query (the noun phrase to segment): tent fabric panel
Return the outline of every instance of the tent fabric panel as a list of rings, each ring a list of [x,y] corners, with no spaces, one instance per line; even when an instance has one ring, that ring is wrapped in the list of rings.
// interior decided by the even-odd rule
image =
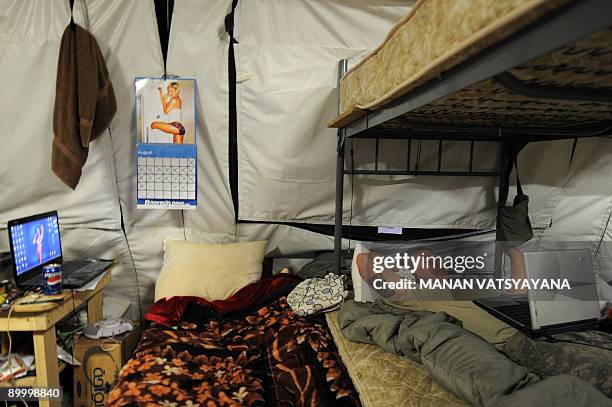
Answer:
[[[362,2],[338,2],[325,8],[319,1],[239,2],[236,54],[238,93],[238,123],[239,219],[248,221],[332,224],[334,212],[336,130],[326,128],[327,119],[337,114],[337,62],[377,46],[392,24],[407,13],[407,7],[368,7]],[[359,176],[353,178],[345,177],[343,222],[364,226],[392,226],[434,228],[463,228],[490,229],[495,223],[498,180],[494,178],[475,177],[387,176]],[[520,155],[521,178],[529,195],[532,221],[535,227],[547,227],[559,192],[560,183],[566,175],[571,143],[566,141],[529,145]],[[400,169],[406,164],[407,145],[397,141],[380,141],[379,168]],[[469,143],[444,142],[444,169],[468,168]],[[353,147],[356,168],[374,168],[374,141],[357,140],[346,149]],[[437,142],[421,142],[420,169],[437,168]],[[495,147],[482,143],[474,166],[494,168],[499,157]],[[411,162],[417,162],[417,147],[413,144]],[[376,29],[372,23],[353,24],[357,21],[367,22],[377,20]],[[352,166],[347,152],[346,167]]]
[[[55,209],[59,210],[62,226],[83,226],[110,229],[118,228],[119,207],[114,197],[115,183],[108,131],[92,143],[79,185],[74,192],[60,181],[51,171],[51,146],[53,138],[52,124],[59,43],[65,27],[69,20],[68,3],[60,0],[44,2],[26,0],[18,2],[9,2],[3,9],[4,18],[0,18],[0,70],[4,73],[3,96],[0,102],[0,130],[4,143],[0,153],[0,160],[3,164],[0,180],[2,190],[8,193],[0,199],[0,223],[5,224],[8,220]]]
[[[239,218],[245,220],[288,221],[297,220],[301,222],[328,223],[332,220],[334,199],[335,131],[326,127],[326,121],[337,113],[337,94],[336,89],[338,61],[358,53],[364,54],[382,39],[392,24],[408,11],[410,5],[403,2],[385,2],[378,7],[369,5],[365,2],[323,2],[310,0],[306,1],[238,2],[236,59],[238,89],[237,100],[238,120]]]
[[[206,2],[194,0],[186,0],[175,3],[169,46],[167,67],[169,74],[196,78],[197,92],[198,199],[198,207],[192,211],[184,211],[185,222],[188,233],[193,232],[194,236],[201,236],[202,232],[223,240],[235,235],[234,215],[228,180],[228,119],[228,78],[227,67],[229,42],[224,30],[224,19],[232,2],[218,0]]]

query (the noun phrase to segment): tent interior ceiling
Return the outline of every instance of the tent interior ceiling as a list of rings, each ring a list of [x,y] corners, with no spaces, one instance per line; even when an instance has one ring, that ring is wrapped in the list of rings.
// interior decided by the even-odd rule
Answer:
[[[228,147],[229,100],[228,63],[229,42],[223,26],[232,0],[131,1],[95,0],[75,1],[75,21],[83,25],[85,3],[90,26],[103,51],[117,97],[118,111],[108,131],[92,144],[78,189],[71,191],[51,173],[50,166],[55,78],[60,37],[71,16],[67,0],[0,0],[0,70],[5,78],[0,105],[0,131],[3,143],[0,153],[0,250],[9,250],[5,227],[8,220],[55,209],[59,212],[67,257],[118,257],[121,262],[106,293],[132,298],[134,315],[151,304],[154,284],[162,263],[163,239],[172,238],[217,242],[269,239],[268,253],[278,255],[333,248],[332,237],[277,223],[333,224],[336,131],[325,126],[337,113],[337,61],[349,57],[353,63],[379,44],[393,24],[408,13],[412,3],[401,0],[254,0],[237,2],[235,29],[237,141],[237,162],[230,162]],[[135,148],[133,80],[138,76],[162,77],[167,40],[166,73],[197,79],[198,208],[193,211],[138,210],[135,204]],[[572,140],[528,144],[519,157],[521,180],[530,199],[530,217],[539,234],[548,239],[601,242],[597,254],[612,264],[612,228],[608,222],[612,208],[612,189],[607,175],[612,169],[612,139],[579,139],[571,161]],[[495,222],[496,179],[411,176],[356,176],[352,182],[345,182],[344,223],[359,226],[383,226],[442,229],[492,229]],[[399,140],[385,140],[380,145],[379,165],[392,169],[404,164],[408,145]],[[354,140],[345,165],[368,169],[374,164],[372,140]],[[461,142],[447,142],[445,167],[456,168],[466,165],[468,146]],[[487,169],[496,166],[498,150],[486,143],[478,144],[475,165]],[[238,167],[239,220],[265,223],[236,223],[228,176],[231,165]],[[424,141],[418,158],[423,169],[435,162],[437,151]],[[164,37],[167,6],[173,18],[168,40]]]

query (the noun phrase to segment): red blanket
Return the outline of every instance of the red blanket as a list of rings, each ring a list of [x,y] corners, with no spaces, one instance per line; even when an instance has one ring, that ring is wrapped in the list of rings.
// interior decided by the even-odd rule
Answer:
[[[290,274],[277,274],[275,276],[254,282],[246,286],[238,291],[230,297],[224,300],[208,301],[200,297],[186,296],[171,297],[170,299],[162,299],[156,302],[144,317],[147,320],[167,326],[172,326],[181,320],[183,314],[189,305],[194,303],[204,307],[210,308],[220,315],[224,315],[233,312],[250,307],[254,304],[263,296],[272,293],[282,287],[290,284],[294,284],[302,280],[300,277]]]

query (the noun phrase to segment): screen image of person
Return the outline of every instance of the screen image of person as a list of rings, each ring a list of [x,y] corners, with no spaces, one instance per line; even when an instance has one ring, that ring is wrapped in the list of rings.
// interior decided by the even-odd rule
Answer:
[[[35,249],[36,257],[38,264],[41,264],[43,260],[43,254],[42,256],[43,247],[44,231],[44,227],[41,225],[37,225],[35,228],[35,232],[34,237],[32,243],[33,244],[35,245]]]

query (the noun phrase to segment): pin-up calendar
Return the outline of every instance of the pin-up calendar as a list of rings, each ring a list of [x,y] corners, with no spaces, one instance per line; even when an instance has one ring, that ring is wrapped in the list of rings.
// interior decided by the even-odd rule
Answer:
[[[137,207],[153,209],[195,209],[197,202],[197,159],[195,113],[195,80],[180,78],[137,78],[135,82],[137,143]]]

